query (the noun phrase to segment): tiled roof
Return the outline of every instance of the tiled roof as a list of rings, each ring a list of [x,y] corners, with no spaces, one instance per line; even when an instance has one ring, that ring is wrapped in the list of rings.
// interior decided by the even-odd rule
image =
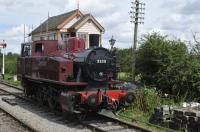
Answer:
[[[28,35],[42,33],[46,32],[47,28],[47,21],[48,23],[48,30],[50,31],[59,29],[59,27],[57,27],[64,23],[64,21],[71,17],[72,15],[78,11],[80,11],[76,9],[76,10],[56,16],[51,17],[47,20],[44,22],[34,30],[33,30],[31,34]],[[76,30],[81,26],[87,22],[88,20],[92,20],[103,33],[105,31],[103,27],[99,23],[91,14],[88,14],[84,15],[68,29]]]
[[[70,28],[74,29],[72,28],[76,29],[74,28],[81,24],[81,22],[82,22],[87,19],[90,15],[91,14],[87,14],[82,17],[70,27]]]
[[[49,31],[52,30],[58,29],[56,28],[61,24],[72,15],[76,12],[78,11],[76,10],[72,10],[74,11],[69,12],[56,16],[51,17],[47,20],[44,22],[38,27],[34,30],[33,30],[32,34],[36,34],[42,32],[46,32],[46,31],[47,21],[48,23],[48,29]]]

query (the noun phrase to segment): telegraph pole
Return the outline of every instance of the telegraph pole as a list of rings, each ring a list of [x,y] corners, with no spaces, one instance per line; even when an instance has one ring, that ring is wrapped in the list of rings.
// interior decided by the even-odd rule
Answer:
[[[48,17],[46,27],[46,40],[49,40],[49,11],[48,13]]]
[[[26,25],[24,23],[24,44],[25,42],[26,34],[25,36],[26,32]]]
[[[135,71],[136,67],[135,69],[136,63],[136,53],[137,43],[138,29],[138,25],[140,24],[144,24],[144,16],[145,12],[144,14],[145,9],[144,6],[145,8],[145,3],[143,3],[138,0],[133,0],[135,1],[131,2],[131,9],[130,14],[131,22],[134,26],[133,39],[132,54],[132,81],[135,82]]]
[[[78,11],[80,7],[80,2],[81,1],[77,0],[77,7]]]

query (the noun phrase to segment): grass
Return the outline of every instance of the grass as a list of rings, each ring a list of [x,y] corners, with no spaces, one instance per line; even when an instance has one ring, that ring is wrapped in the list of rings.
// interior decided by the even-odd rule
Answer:
[[[119,73],[118,74],[118,79],[120,80],[124,80],[125,81],[130,80],[130,74],[125,72],[121,72]]]
[[[119,118],[126,121],[130,121],[134,123],[136,123],[140,126],[155,132],[163,131],[167,131],[167,129],[166,129],[152,125],[149,124],[149,120],[154,111],[154,108],[164,105],[180,106],[180,102],[176,102],[172,99],[167,99],[161,98],[161,97],[157,91],[153,88],[147,87],[145,87],[136,92],[135,96],[136,98],[133,104],[129,107],[125,109],[121,112],[119,114]]]
[[[21,82],[19,81],[14,81],[13,79],[13,75],[7,74],[5,74],[4,79],[5,82],[12,85],[19,87],[21,86]]]
[[[133,110],[125,110],[123,113],[119,114],[119,118],[125,121],[127,121],[131,122],[136,125],[149,130],[155,132],[163,132],[168,131],[164,128],[159,127],[152,125],[151,125],[148,123],[149,115],[144,113],[140,111],[135,109],[136,110],[131,111]]]

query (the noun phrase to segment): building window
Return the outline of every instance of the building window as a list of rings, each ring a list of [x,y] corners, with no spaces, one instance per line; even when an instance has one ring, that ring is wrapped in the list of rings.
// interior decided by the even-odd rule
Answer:
[[[70,34],[68,33],[61,33],[61,39],[64,41],[68,40],[69,37],[70,39]]]
[[[50,33],[49,40],[56,40],[56,33],[52,33],[51,35]]]
[[[87,41],[87,35],[89,34],[85,33],[77,33],[77,37],[80,38],[84,39],[85,41],[86,43]]]
[[[44,48],[42,43],[37,43],[35,46],[35,52],[38,53],[38,52],[41,53],[43,52]]]

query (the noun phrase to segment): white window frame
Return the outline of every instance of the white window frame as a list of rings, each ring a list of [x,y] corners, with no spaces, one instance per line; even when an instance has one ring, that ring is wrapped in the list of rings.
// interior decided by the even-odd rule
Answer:
[[[88,40],[88,33],[84,32],[77,32],[77,37],[80,38],[84,39],[86,44],[87,44]]]
[[[64,41],[68,40],[70,38],[71,34],[66,32],[62,32],[61,35],[61,39]]]

